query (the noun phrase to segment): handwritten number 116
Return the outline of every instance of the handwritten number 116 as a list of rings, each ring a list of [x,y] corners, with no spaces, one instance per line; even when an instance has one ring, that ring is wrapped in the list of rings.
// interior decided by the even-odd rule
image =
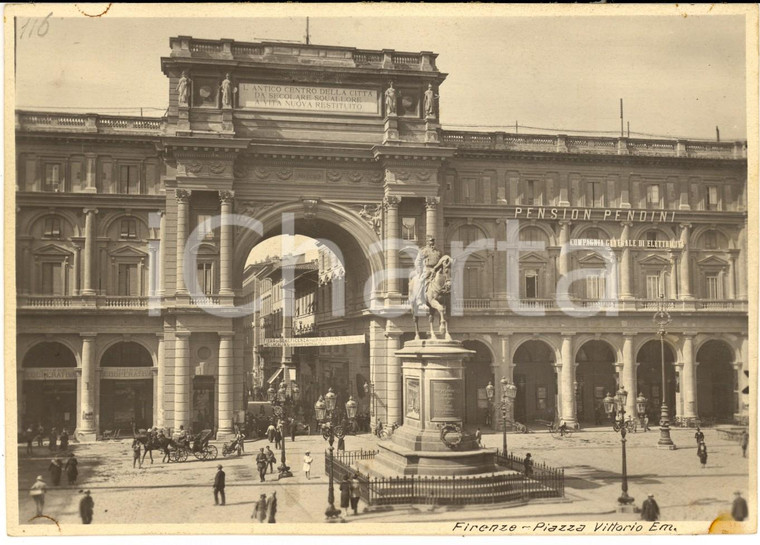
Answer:
[[[22,26],[19,35],[19,40],[24,38],[27,27],[29,27],[28,33],[26,35],[27,38],[33,38],[35,27],[37,28],[36,33],[38,37],[43,37],[49,32],[49,19],[52,15],[51,11],[42,21],[37,27],[39,20],[38,18],[32,19],[27,19],[25,23]],[[29,23],[31,23],[30,28]]]

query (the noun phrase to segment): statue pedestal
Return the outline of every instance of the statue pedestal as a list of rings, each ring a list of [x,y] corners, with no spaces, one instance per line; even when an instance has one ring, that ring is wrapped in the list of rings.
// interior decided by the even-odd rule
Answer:
[[[432,340],[414,340],[407,342],[396,354],[402,361],[402,410],[404,424],[394,432],[390,441],[382,441],[378,445],[380,451],[374,461],[373,472],[397,475],[467,475],[504,471],[495,464],[495,449],[479,449],[474,437],[461,429],[464,412],[464,360],[475,352],[463,348],[460,341]]]
[[[398,125],[398,119],[395,114],[391,114],[386,117],[384,127],[384,132],[383,143],[394,142],[398,142],[400,138],[399,134]]]

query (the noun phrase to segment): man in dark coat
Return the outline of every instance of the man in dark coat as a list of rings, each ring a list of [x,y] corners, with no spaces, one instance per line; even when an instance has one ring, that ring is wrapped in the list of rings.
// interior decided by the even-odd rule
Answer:
[[[276,523],[275,519],[277,510],[277,501],[276,492],[272,492],[266,503],[267,513],[267,523]]]
[[[746,519],[748,515],[748,508],[746,500],[742,497],[740,492],[736,490],[731,512],[732,518],[736,521],[742,521]]]
[[[743,457],[747,458],[746,457],[747,447],[748,449],[749,435],[747,431],[748,430],[744,430],[741,437],[741,441],[740,444],[742,449]]]
[[[72,452],[65,465],[65,470],[67,477],[69,486],[75,484],[78,476],[78,461]]]
[[[641,519],[648,521],[658,521],[660,513],[659,507],[654,498],[654,494],[649,494],[646,500],[643,502],[641,510]]]
[[[699,447],[700,443],[704,441],[704,434],[701,430],[700,427],[697,427],[695,435],[696,442]]]
[[[533,474],[533,461],[530,453],[527,453],[525,458],[524,461],[524,472],[526,477],[531,477]]]
[[[294,418],[290,420],[290,427],[291,441],[294,442],[296,434],[297,424],[296,420]]]
[[[83,524],[89,524],[93,521],[94,505],[94,501],[91,496],[90,490],[86,490],[84,493],[84,497],[80,500],[80,504],[79,509]]]
[[[57,450],[57,440],[58,436],[57,431],[55,427],[53,427],[50,432],[49,439],[49,448],[52,452],[53,451]]]
[[[265,482],[265,478],[268,461],[267,456],[264,452],[264,448],[260,448],[260,452],[256,458],[257,469],[259,473],[260,478],[260,482]]]
[[[272,452],[270,448],[267,444],[266,448],[266,452],[265,453],[267,457],[267,461],[269,469],[269,472],[272,473],[274,469],[274,466],[276,462],[276,457],[273,451]]]
[[[51,478],[53,485],[58,486],[60,483],[63,468],[61,460],[58,458],[56,458],[51,461],[49,468],[51,474]]]
[[[68,445],[69,439],[68,433],[65,428],[64,428],[61,433],[60,438],[60,449],[61,451],[65,451],[68,449]]]
[[[225,494],[225,474],[223,470],[223,466],[221,464],[217,466],[218,470],[216,474],[213,487],[214,493],[215,505],[219,505],[219,495],[221,495],[221,505],[224,506],[226,501]]]

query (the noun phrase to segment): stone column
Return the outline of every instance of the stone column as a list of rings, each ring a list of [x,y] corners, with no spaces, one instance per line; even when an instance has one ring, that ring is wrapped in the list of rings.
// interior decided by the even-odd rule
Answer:
[[[694,299],[691,289],[690,272],[689,238],[691,224],[684,223],[680,225],[681,228],[680,239],[683,244],[683,249],[681,253],[680,272],[680,283],[681,290],[679,295],[679,299],[688,300]]]
[[[84,209],[85,217],[85,232],[84,255],[84,282],[82,291],[82,295],[95,295],[94,283],[95,271],[95,249],[96,243],[95,220],[95,215],[99,211],[96,209]]]
[[[561,419],[569,426],[574,426],[577,421],[576,414],[574,385],[575,381],[575,363],[573,360],[573,339],[574,333],[568,333],[562,336],[561,353],[562,365],[560,381],[561,399],[562,406],[561,415]]]
[[[632,293],[631,282],[631,261],[630,248],[624,246],[621,252],[620,273],[620,296],[621,300],[631,300],[634,298]],[[632,224],[629,222],[623,222],[622,227],[621,240],[626,241],[630,239],[630,228]]]
[[[153,246],[149,240],[148,253],[149,251],[148,276],[149,281],[148,284],[148,295],[153,298],[156,294],[156,276],[157,250],[154,245]]]
[[[219,332],[220,341],[219,348],[219,374],[218,397],[218,438],[225,435],[229,435],[233,433],[233,391],[234,387],[233,382],[234,378],[233,373],[233,343],[234,331]]]
[[[231,222],[230,224],[234,194],[233,191],[224,190],[219,192],[221,204],[221,222],[220,249],[220,295],[233,295],[231,274],[232,268],[233,246],[234,229]]]
[[[732,301],[736,299],[736,292],[735,269],[735,261],[736,257],[734,253],[729,256],[729,265],[727,271],[727,283],[728,299]]]
[[[157,358],[156,394],[156,404],[154,408],[155,418],[155,425],[161,428],[165,427],[165,401],[164,397],[165,387],[165,357],[164,352],[165,346],[163,333],[156,333],[158,339]]]
[[[96,171],[97,155],[88,153],[85,156],[85,186],[82,192],[89,193],[97,193],[96,182]]]
[[[440,202],[440,197],[426,197],[426,236],[431,236],[437,240],[438,239],[437,232],[437,209]],[[441,240],[438,244],[442,247]]]
[[[502,363],[497,368],[500,372],[495,374],[495,381],[494,386],[496,390],[495,401],[497,408],[495,412],[493,422],[495,423],[499,422],[500,416],[500,412],[498,408],[502,400],[504,392],[501,382],[501,377],[506,377],[508,381],[514,384],[514,367],[511,360],[511,339],[509,335],[500,335]],[[514,399],[508,406],[507,423],[514,423]]]
[[[79,419],[79,423],[77,437],[80,441],[84,440],[86,441],[95,440],[97,432],[95,427],[96,379],[95,343],[96,333],[82,333],[82,351],[81,355],[82,371],[80,385],[81,390],[80,397],[81,418]]]
[[[623,366],[622,381],[623,385],[628,392],[628,396],[625,410],[629,414],[637,417],[636,404],[636,397],[638,396],[637,375],[637,363],[634,356],[633,335],[624,335],[623,340]]]
[[[73,288],[73,296],[79,296],[81,292],[81,285],[80,281],[81,275],[81,253],[82,247],[78,244],[74,244],[74,254],[73,273],[74,277]],[[31,271],[25,271],[25,274],[29,274]]]
[[[401,404],[401,378],[402,374],[401,361],[395,354],[401,347],[400,336],[397,332],[386,333],[386,375],[387,393],[386,397],[387,409],[387,417],[388,421],[383,423],[386,426],[390,426],[395,422],[401,425],[403,422]]]
[[[677,278],[678,272],[677,257],[675,252],[669,252],[669,256],[671,268],[670,275],[670,290],[669,299],[677,299],[678,295]]]
[[[385,221],[386,247],[386,265],[388,273],[386,293],[391,297],[400,297],[400,279],[395,276],[396,271],[399,266],[399,254],[398,250],[399,228],[398,208],[400,202],[400,198],[395,196],[387,196],[384,200],[384,204],[386,211]]]
[[[182,425],[189,426],[190,422],[189,406],[190,384],[190,363],[189,344],[191,332],[186,331],[177,331],[175,343],[175,359],[174,363],[175,367],[174,424],[175,431]]]
[[[177,209],[177,233],[176,256],[176,294],[187,294],[184,278],[184,267],[183,263],[184,257],[184,250],[188,235],[188,222],[190,191],[182,189],[176,189]]]
[[[693,346],[693,335],[688,334],[684,334],[682,351],[683,355],[683,378],[681,386],[683,398],[683,417],[686,421],[697,418],[697,401],[696,397],[697,387],[696,377],[697,373],[695,356]]]
[[[158,269],[157,273],[158,277],[158,281],[157,294],[163,296],[165,293],[165,271],[167,239],[165,235],[166,231],[165,229],[166,215],[164,211],[157,211],[160,216],[159,236],[160,242],[158,256]]]

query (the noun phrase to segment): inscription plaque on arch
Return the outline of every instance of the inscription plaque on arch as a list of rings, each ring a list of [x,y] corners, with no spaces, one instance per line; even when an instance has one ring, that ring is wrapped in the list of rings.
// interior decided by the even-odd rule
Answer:
[[[431,409],[430,420],[434,421],[439,420],[444,421],[461,420],[463,411],[462,402],[463,392],[461,379],[443,380],[439,379],[430,381],[430,393],[431,397],[430,404]]]
[[[379,116],[380,112],[379,91],[372,89],[318,86],[312,85],[288,85],[250,82],[239,84],[239,104],[241,108],[246,108],[269,111],[294,111],[325,114]]]

